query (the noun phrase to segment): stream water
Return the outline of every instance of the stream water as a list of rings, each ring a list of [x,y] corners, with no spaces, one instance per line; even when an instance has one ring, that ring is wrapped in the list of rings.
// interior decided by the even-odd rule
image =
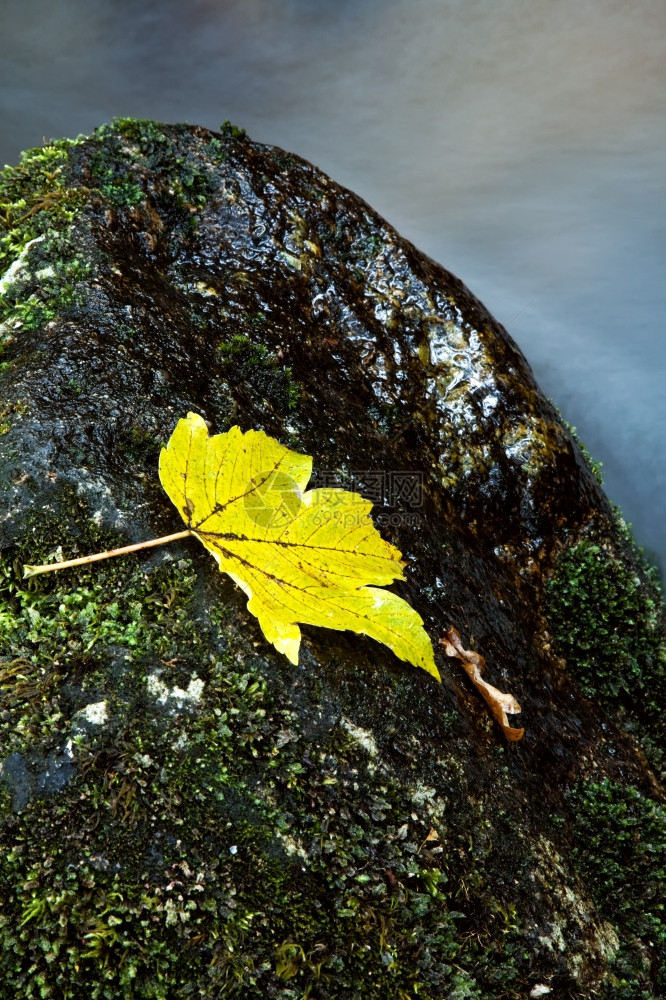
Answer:
[[[16,163],[20,149],[39,144],[44,136],[76,135],[117,114],[218,126],[225,118],[245,128],[253,139],[273,143],[304,156],[362,196],[419,247],[463,279],[514,336],[531,363],[542,386],[604,466],[607,493],[622,508],[647,552],[666,569],[666,232],[666,6],[662,0],[350,0],[146,0],[3,0],[0,35],[0,162]]]

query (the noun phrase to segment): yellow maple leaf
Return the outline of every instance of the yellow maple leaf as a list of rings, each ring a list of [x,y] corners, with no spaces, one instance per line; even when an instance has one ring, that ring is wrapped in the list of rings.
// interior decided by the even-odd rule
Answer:
[[[261,431],[242,432],[237,426],[222,434],[209,436],[204,419],[193,413],[180,420],[160,456],[159,471],[161,483],[191,531],[215,557],[222,572],[227,573],[248,596],[248,609],[256,616],[267,640],[297,664],[301,638],[300,623],[365,634],[387,645],[398,657],[426,670],[439,680],[431,643],[419,614],[397,595],[369,584],[383,585],[404,577],[401,553],[379,535],[369,516],[372,504],[358,494],[340,489],[305,489],[312,472],[312,458],[293,452]]]

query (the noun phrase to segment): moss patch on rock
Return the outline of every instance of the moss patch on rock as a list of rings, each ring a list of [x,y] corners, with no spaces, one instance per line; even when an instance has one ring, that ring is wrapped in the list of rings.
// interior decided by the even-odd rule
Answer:
[[[4,272],[0,284],[0,348],[10,341],[13,328],[35,329],[59,315],[65,314],[77,303],[80,283],[89,273],[89,268],[79,251],[77,238],[73,234],[72,225],[89,194],[86,189],[71,185],[72,173],[69,155],[79,140],[60,140],[47,146],[24,153],[18,167],[5,167],[0,173],[0,271]]]
[[[600,697],[611,701],[640,699],[646,711],[656,715],[663,697],[666,672],[661,596],[657,588],[656,574],[650,581],[637,575],[635,566],[627,565],[614,550],[590,540],[583,539],[563,553],[548,586],[548,614],[556,637],[585,693],[591,697]]]
[[[616,513],[616,532],[614,542],[601,535],[581,539],[562,553],[547,584],[546,614],[559,650],[566,660],[567,668],[587,696],[606,705],[617,721],[638,740],[658,773],[666,768],[663,704],[666,697],[666,617],[657,570],[648,564],[633,542],[628,528]]]
[[[616,927],[623,943],[602,995],[623,1000],[635,1000],[654,995],[648,989],[648,981],[653,983],[659,996],[666,990],[666,808],[634,788],[605,779],[601,782],[587,781],[577,784],[567,797],[573,813],[572,852],[575,864],[592,891],[600,909]]]
[[[449,845],[435,790],[417,786],[411,792],[374,758],[376,750],[352,723],[329,723],[323,734],[303,732],[304,715],[284,692],[270,663],[253,653],[237,603],[218,603],[213,615],[202,615],[190,561],[157,558],[147,567],[133,557],[21,584],[18,573],[25,555],[54,558],[65,539],[46,518],[36,538],[1,559],[0,616],[5,657],[0,666],[3,695],[3,836],[14,844],[0,864],[2,996],[70,998],[171,998],[202,997],[356,998],[520,996],[513,989],[530,966],[515,913],[497,897],[484,867],[488,849],[479,833],[489,823],[477,816],[474,830],[460,831]],[[113,543],[93,522],[81,521],[80,545],[88,549]],[[456,842],[472,844],[475,866],[452,864],[451,850]],[[467,928],[483,914],[484,931],[470,938]],[[471,890],[475,895],[475,917],[464,912]]]
[[[251,398],[262,400],[278,413],[285,413],[294,409],[300,397],[300,389],[294,380],[291,368],[280,364],[276,356],[260,344],[254,343],[247,337],[237,333],[230,341],[219,345],[219,350],[223,374],[227,382],[242,391],[244,386],[248,386],[251,392],[247,393]],[[266,319],[262,313],[254,321],[259,323]]]
[[[125,118],[99,128],[93,134],[99,149],[91,157],[91,171],[103,198],[115,206],[127,208],[140,203],[147,196],[142,180],[147,171],[161,178],[163,198],[170,208],[177,207],[192,214],[207,201],[216,186],[211,170],[202,167],[200,160],[174,148],[173,137],[157,122]],[[211,140],[206,151],[214,159],[224,157],[222,144]]]

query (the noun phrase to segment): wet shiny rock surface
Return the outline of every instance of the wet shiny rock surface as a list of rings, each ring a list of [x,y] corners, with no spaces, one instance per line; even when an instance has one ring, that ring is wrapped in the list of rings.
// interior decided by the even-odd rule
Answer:
[[[395,589],[419,610],[435,646],[442,685],[360,636],[308,628],[297,668],[267,645],[242,595],[191,540],[107,570],[120,603],[133,600],[143,615],[140,584],[175,572],[159,637],[129,643],[129,625],[92,631],[93,611],[68,644],[65,616],[58,642],[13,621],[0,645],[3,709],[3,852],[21,848],[39,864],[25,824],[51,826],[52,863],[18,899],[9,870],[0,887],[12,955],[5,972],[14,992],[41,977],[53,996],[190,997],[219,997],[524,997],[536,983],[550,982],[554,996],[659,996],[666,975],[647,930],[610,919],[593,862],[579,855],[587,788],[634,789],[640,800],[662,808],[659,753],[646,760],[640,707],[583,695],[568,653],[554,638],[547,595],[563,555],[587,539],[650,594],[655,592],[580,449],[541,392],[517,346],[462,282],[407,243],[364,202],[298,157],[252,142],[236,130],[119,122],[60,149],[49,178],[29,167],[7,187],[4,232],[24,230],[2,279],[0,402],[0,545],[7,567],[5,593],[16,622],[32,600],[43,623],[68,593],[91,592],[96,571],[20,584],[20,561],[83,554],[98,538],[119,545],[179,530],[179,520],[157,480],[157,454],[181,415],[200,412],[213,431],[258,428],[314,458],[315,484],[351,486],[375,501],[376,524],[407,560],[406,581]],[[437,643],[451,625],[486,659],[488,681],[517,696],[526,737],[509,746],[459,666]],[[206,769],[228,762],[229,780],[197,786],[194,776],[169,789],[179,739],[183,749],[197,739]],[[77,872],[90,912],[53,900],[65,891],[67,869]],[[116,911],[123,931],[102,937],[104,904],[114,890],[128,903]],[[180,600],[199,629],[199,646],[170,623]],[[157,956],[162,942],[186,952],[180,972]],[[32,686],[29,698],[19,690],[10,665],[22,661]],[[133,791],[131,808],[111,805],[124,781]],[[267,694],[253,707],[244,693],[255,682]],[[651,873],[651,892],[663,900],[663,875]],[[171,890],[176,863],[188,889]],[[126,979],[115,957],[123,953],[134,972]],[[137,885],[155,904],[140,910]],[[236,708],[223,739],[220,717]],[[48,678],[49,717],[39,687]],[[82,598],[80,608],[106,600],[103,595]],[[123,599],[123,577],[139,581]],[[65,913],[63,939],[53,928]],[[65,827],[57,810],[69,802]]]

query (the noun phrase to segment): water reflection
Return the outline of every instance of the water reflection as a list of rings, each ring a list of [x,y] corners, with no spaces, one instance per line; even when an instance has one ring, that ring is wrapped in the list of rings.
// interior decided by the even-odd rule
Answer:
[[[39,143],[43,136],[77,134],[116,114],[196,122],[215,127],[226,117],[247,128],[253,138],[295,150],[362,195],[405,235],[462,278],[509,328],[533,364],[540,382],[604,464],[608,492],[624,509],[642,541],[666,564],[664,433],[666,428],[665,347],[666,281],[664,254],[666,127],[666,8],[662,0],[635,0],[631,5],[593,0],[532,0],[335,0],[146,0],[141,4],[95,0],[4,0],[0,44],[1,160],[14,163],[19,149]]]

